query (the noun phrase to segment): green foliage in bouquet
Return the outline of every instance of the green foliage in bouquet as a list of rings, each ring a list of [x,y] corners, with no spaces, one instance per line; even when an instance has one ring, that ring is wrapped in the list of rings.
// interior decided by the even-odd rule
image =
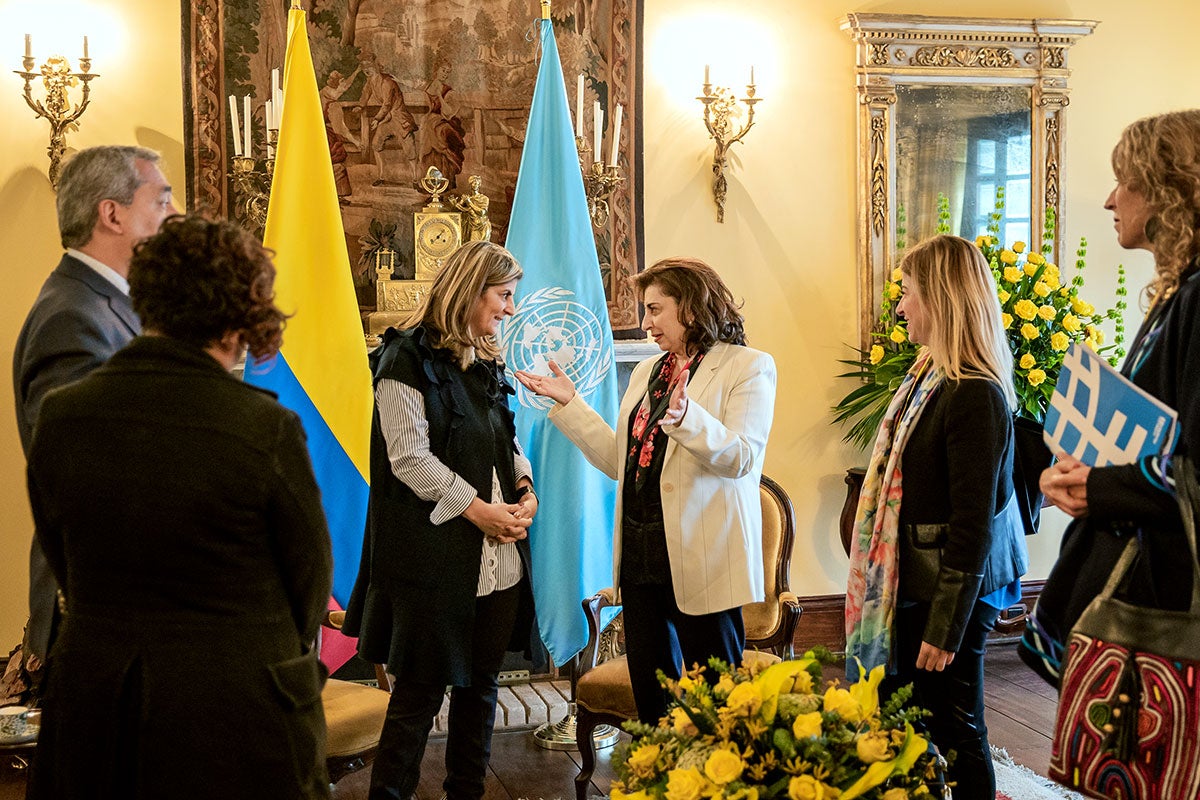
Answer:
[[[1081,238],[1076,254],[1076,275],[1066,284],[1058,266],[1048,261],[1056,233],[1054,209],[1047,207],[1041,252],[1028,251],[1025,242],[1014,242],[1007,247],[1000,245],[999,234],[1005,201],[1003,186],[997,190],[995,209],[990,218],[988,233],[975,240],[991,267],[1014,362],[1014,384],[1019,400],[1018,414],[1041,423],[1066,352],[1072,343],[1081,342],[1108,355],[1113,365],[1125,354],[1123,313],[1127,307],[1125,269],[1119,265],[1115,306],[1101,313],[1081,297],[1087,241]],[[839,362],[854,368],[837,376],[858,378],[862,384],[846,395],[833,409],[837,424],[852,424],[843,439],[865,449],[870,446],[891,399],[919,350],[907,337],[906,322],[896,314],[895,307],[902,293],[902,275],[897,267],[884,287],[878,320],[870,350],[857,350],[859,358]],[[946,196],[939,194],[937,234],[949,233],[949,210]],[[1114,345],[1103,346],[1104,334],[1098,325],[1107,318],[1115,322]],[[898,216],[898,251],[904,249],[902,212]]]
[[[898,800],[941,796],[942,781],[937,754],[911,724],[927,712],[905,706],[912,694],[908,686],[881,704],[878,691],[884,670],[879,666],[846,689],[833,682],[821,691],[821,662],[829,654],[809,652],[801,659],[773,664],[757,672],[746,666],[733,670],[716,658],[708,666],[720,679],[713,685],[704,679],[701,668],[690,672],[677,682],[659,676],[673,697],[666,716],[655,726],[632,721],[624,726],[634,737],[615,751],[613,761],[617,776],[611,787],[611,800],[853,800]]]

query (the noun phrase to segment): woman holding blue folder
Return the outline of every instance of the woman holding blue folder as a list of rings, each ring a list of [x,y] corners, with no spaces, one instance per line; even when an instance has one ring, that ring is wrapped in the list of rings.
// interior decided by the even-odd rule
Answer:
[[[1063,453],[1039,482],[1048,500],[1076,519],[1066,531],[1060,556],[1039,600],[1021,647],[1022,657],[1044,677],[1056,684],[1063,645],[1084,608],[1098,594],[1130,535],[1141,535],[1145,549],[1126,598],[1135,603],[1163,609],[1187,609],[1190,596],[1193,569],[1187,561],[1181,520],[1173,491],[1172,456],[1200,454],[1200,290],[1200,110],[1192,109],[1145,118],[1127,126],[1111,157],[1117,184],[1103,206],[1112,212],[1119,245],[1126,249],[1145,249],[1154,255],[1156,273],[1144,292],[1150,307],[1120,372],[1132,382],[1177,411],[1179,425],[1174,453],[1145,457],[1132,464],[1093,468]]]

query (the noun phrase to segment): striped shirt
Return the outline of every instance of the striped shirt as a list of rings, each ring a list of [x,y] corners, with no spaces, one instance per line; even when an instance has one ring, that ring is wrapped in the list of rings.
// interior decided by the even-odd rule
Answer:
[[[393,474],[423,500],[436,503],[429,517],[432,524],[439,525],[462,514],[479,494],[466,480],[452,470],[431,452],[424,399],[417,389],[393,379],[379,379],[375,389],[375,398],[379,411],[382,432]],[[516,542],[498,544],[489,537],[484,537],[476,597],[509,588],[518,583],[522,575],[522,567]],[[515,438],[514,469],[516,479],[532,478],[530,463]],[[490,503],[504,502],[498,475],[493,469]]]

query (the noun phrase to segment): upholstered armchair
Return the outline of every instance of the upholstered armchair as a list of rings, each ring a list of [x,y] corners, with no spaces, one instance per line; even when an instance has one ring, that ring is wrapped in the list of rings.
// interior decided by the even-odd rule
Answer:
[[[596,758],[593,734],[597,726],[604,724],[618,725],[623,721],[638,718],[624,649],[622,620],[619,614],[602,629],[600,623],[601,609],[615,605],[614,591],[609,587],[582,602],[589,621],[589,642],[580,656],[579,674],[575,688],[576,716],[576,739],[582,766],[575,780],[577,800],[586,800]],[[789,590],[789,568],[795,533],[794,511],[787,493],[772,479],[763,475],[760,486],[763,522],[763,550],[766,596],[763,602],[750,604],[742,608],[747,644],[744,660],[746,664],[768,663],[792,656],[795,629],[802,612],[796,595]]]
[[[378,688],[354,682],[328,678],[322,694],[327,733],[327,768],[331,785],[335,784],[348,774],[364,768],[372,762],[376,754],[390,696],[391,682],[382,665],[375,665]],[[335,610],[327,615],[325,626],[340,631],[345,612]]]

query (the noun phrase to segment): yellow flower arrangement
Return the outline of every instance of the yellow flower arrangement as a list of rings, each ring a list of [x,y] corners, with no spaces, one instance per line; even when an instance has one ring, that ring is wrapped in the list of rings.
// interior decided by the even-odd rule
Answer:
[[[906,687],[881,704],[878,692],[884,668],[878,667],[847,688],[833,682],[822,691],[816,688],[821,680],[821,662],[829,659],[826,651],[756,669],[731,669],[717,658],[677,682],[659,676],[673,699],[667,714],[657,725],[625,723],[633,739],[615,750],[613,760],[617,778],[611,786],[611,800],[894,800],[939,797],[944,779],[937,753],[912,725],[927,712],[906,706],[912,691]],[[680,715],[691,721],[685,730],[677,723]],[[704,679],[704,674],[719,678],[714,683]]]
[[[1079,295],[1085,266],[1086,240],[1081,239],[1077,254],[1075,276],[1064,286],[1061,268],[1049,260],[1056,231],[1053,210],[1047,208],[1041,252],[1031,249],[1022,241],[1005,248],[998,237],[1004,202],[1003,189],[997,191],[996,208],[987,232],[974,240],[991,266],[1001,310],[1001,319],[1014,359],[1014,384],[1018,397],[1018,415],[1040,422],[1044,417],[1065,353],[1072,343],[1080,343],[1107,354],[1113,365],[1125,354],[1123,313],[1127,306],[1124,268],[1119,266],[1115,305],[1102,313]],[[894,268],[881,298],[879,321],[871,348],[861,351],[858,359],[841,361],[854,369],[837,377],[857,377],[863,382],[834,406],[835,422],[852,424],[844,439],[869,448],[889,401],[916,357],[917,346],[907,339],[906,323],[895,311],[898,296],[902,296],[903,274]],[[939,195],[939,233],[950,233],[948,200]],[[1104,348],[1104,332],[1097,326],[1105,319],[1114,321],[1114,344]],[[903,214],[898,214],[898,243],[903,247]]]

